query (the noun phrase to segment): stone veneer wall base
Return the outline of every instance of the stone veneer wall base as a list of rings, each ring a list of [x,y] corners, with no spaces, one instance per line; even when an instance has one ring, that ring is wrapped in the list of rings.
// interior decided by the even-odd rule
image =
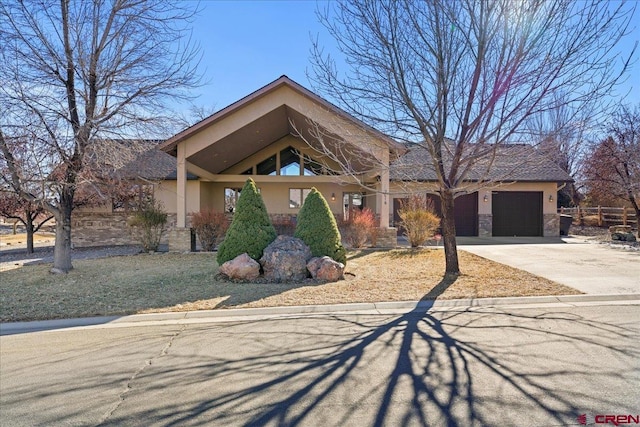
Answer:
[[[555,213],[551,214],[544,214],[543,219],[544,223],[543,234],[544,237],[555,237],[560,236],[560,215]]]
[[[492,214],[479,214],[478,217],[479,225],[478,229],[479,233],[478,232],[479,237],[492,237]]]
[[[128,226],[128,219],[132,216],[123,212],[105,213],[92,213],[74,212],[72,215],[72,243],[74,247],[88,247],[103,246],[126,245],[136,245],[140,243],[134,236],[131,227]],[[161,239],[161,244],[167,244],[170,231],[175,228],[176,220],[176,214],[168,214],[168,219],[166,230]]]
[[[397,248],[397,228],[392,227],[390,228],[383,228],[379,229],[379,234],[377,240],[377,247],[382,248]]]
[[[170,252],[190,252],[195,251],[195,233],[189,228],[174,228],[169,231],[168,236],[168,248]]]

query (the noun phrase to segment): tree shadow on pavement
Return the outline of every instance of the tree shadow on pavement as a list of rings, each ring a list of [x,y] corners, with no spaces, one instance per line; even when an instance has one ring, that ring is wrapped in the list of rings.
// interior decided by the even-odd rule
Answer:
[[[593,387],[633,386],[632,378],[637,376],[640,351],[635,344],[639,336],[638,326],[621,326],[557,309],[514,311],[480,308],[455,311],[432,312],[426,304],[404,315],[341,315],[264,320],[259,323],[242,322],[214,329],[195,329],[184,331],[164,359],[157,361],[132,384],[135,394],[123,413],[115,412],[105,425],[131,424],[136,419],[149,424],[169,426],[196,425],[276,425],[281,426],[326,425],[390,426],[559,425],[575,424],[577,415],[596,408],[629,411],[636,410],[620,400],[624,392],[600,394]],[[201,352],[181,351],[179,341],[199,340]],[[613,363],[603,367],[586,355],[596,354]],[[225,351],[231,344],[246,349],[243,355]],[[172,404],[161,399],[167,392],[176,397]]]

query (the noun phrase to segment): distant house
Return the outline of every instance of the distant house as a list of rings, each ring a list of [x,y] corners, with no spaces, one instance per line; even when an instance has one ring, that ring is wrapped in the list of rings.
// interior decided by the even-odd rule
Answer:
[[[377,214],[383,231],[381,245],[395,245],[398,205],[409,193],[434,191],[435,177],[425,150],[417,147],[408,148],[358,120],[287,77],[283,76],[172,137],[124,168],[126,175],[138,180],[140,194],[152,192],[154,198],[161,201],[171,217],[169,244],[173,249],[188,249],[190,243],[189,214],[207,208],[231,213],[244,182],[251,176],[261,193],[268,211],[274,219],[294,218],[312,186],[324,195],[336,217],[341,218],[353,208],[369,207]],[[555,201],[558,186],[572,179],[552,162],[540,156],[530,146],[502,146],[487,172],[480,165],[469,173],[468,193],[456,199],[456,226],[460,235],[558,236],[559,227]],[[126,211],[123,206],[106,206],[74,212],[73,238],[76,245],[92,245],[129,242],[125,229]],[[481,189],[489,180],[491,188]],[[351,173],[345,173],[347,162]]]

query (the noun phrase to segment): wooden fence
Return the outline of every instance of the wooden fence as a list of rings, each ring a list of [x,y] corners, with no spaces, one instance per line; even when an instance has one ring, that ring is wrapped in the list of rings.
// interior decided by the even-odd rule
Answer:
[[[636,228],[638,224],[634,209],[628,208],[606,207],[598,206],[596,207],[586,207],[564,208],[559,209],[559,214],[571,215],[575,221],[578,221],[582,223],[585,217],[597,218],[597,222],[598,226],[625,225],[629,225]]]

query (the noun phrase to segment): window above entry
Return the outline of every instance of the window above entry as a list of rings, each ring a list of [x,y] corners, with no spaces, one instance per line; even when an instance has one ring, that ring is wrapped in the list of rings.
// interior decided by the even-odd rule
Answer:
[[[335,175],[335,173],[322,164],[301,153],[293,147],[290,146],[279,151],[253,166],[246,169],[242,174],[247,175],[295,176],[312,176]]]

